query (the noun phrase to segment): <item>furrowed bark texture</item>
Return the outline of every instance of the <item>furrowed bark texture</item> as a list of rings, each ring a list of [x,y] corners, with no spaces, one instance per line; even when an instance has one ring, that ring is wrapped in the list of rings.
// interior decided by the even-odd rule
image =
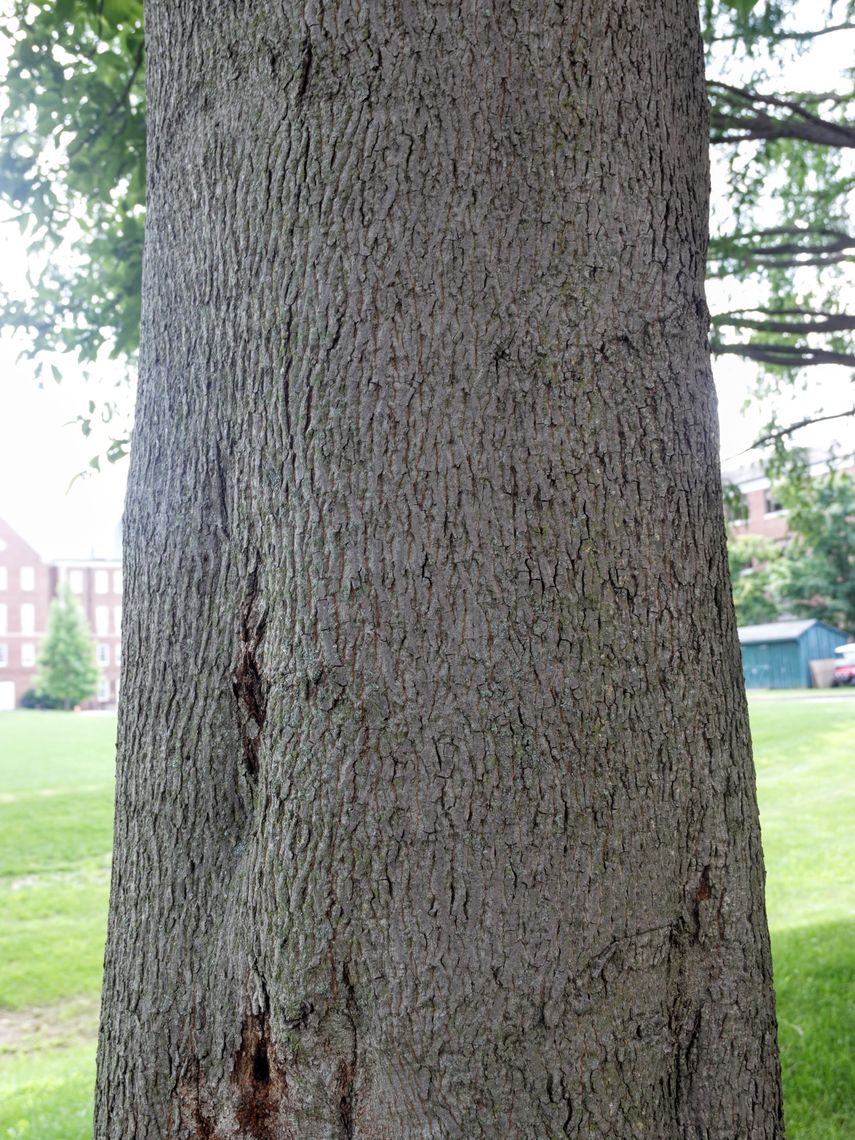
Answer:
[[[97,1139],[545,1137],[735,1139],[781,1137],[775,1028],[753,771],[727,576],[702,282],[707,202],[705,99],[695,0],[458,3],[150,0],[150,185],[139,411],[126,520],[126,623],[114,874],[96,1104]]]

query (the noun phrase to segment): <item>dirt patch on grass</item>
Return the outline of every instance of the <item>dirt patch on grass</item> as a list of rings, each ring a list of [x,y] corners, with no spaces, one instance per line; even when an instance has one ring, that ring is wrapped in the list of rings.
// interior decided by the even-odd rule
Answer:
[[[25,1054],[83,1044],[94,1041],[97,1036],[100,998],[93,996],[82,996],[43,1006],[35,1006],[16,1011],[0,1010],[0,1055],[4,1056]]]

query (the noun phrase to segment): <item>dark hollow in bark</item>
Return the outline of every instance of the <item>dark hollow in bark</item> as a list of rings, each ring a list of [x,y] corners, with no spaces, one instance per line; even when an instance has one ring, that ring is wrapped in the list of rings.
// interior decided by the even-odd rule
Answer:
[[[703,280],[707,208],[706,101],[694,0],[367,4],[150,0],[148,7],[150,151],[139,406],[125,525],[127,594],[113,876],[96,1101],[96,1140],[509,1137],[779,1139],[782,1133],[763,872],[747,720],[727,574]]]

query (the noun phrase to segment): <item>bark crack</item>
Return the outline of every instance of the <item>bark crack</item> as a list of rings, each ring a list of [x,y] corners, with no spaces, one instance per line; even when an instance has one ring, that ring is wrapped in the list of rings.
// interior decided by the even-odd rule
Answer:
[[[266,718],[267,706],[267,685],[259,659],[260,651],[266,630],[267,618],[266,608],[258,612],[258,596],[257,571],[250,576],[248,597],[242,612],[239,637],[239,659],[233,683],[233,691],[237,701],[245,767],[251,780],[256,781],[258,774],[258,761],[262,732]]]

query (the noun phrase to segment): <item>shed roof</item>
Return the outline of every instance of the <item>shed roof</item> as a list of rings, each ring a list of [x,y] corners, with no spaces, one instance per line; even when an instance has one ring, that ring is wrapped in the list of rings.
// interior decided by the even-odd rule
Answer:
[[[752,644],[762,642],[771,642],[794,641],[800,639],[805,632],[815,625],[827,625],[815,619],[796,621],[781,621],[741,627],[737,630],[740,644]],[[830,630],[835,627],[827,626]]]

